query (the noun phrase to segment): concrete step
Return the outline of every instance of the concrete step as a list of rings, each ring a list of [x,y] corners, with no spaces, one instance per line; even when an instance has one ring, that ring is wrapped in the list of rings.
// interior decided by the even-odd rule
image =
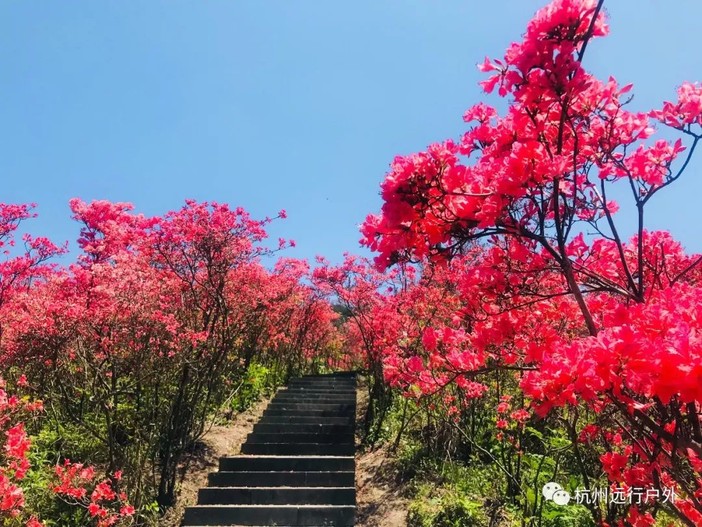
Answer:
[[[354,526],[355,507],[350,505],[233,505],[226,506],[206,505],[199,505],[186,508],[183,525],[188,526],[229,526],[234,524],[250,526],[258,525],[299,526]]]
[[[262,424],[274,424],[278,425],[293,424],[308,424],[312,423],[316,424],[320,422],[319,417],[314,415],[290,415],[287,412],[281,415],[266,415],[264,414],[258,422]],[[354,414],[350,414],[338,417],[327,416],[323,419],[325,424],[336,425],[354,425]]]
[[[355,487],[355,471],[309,471],[296,469],[295,471],[240,471],[232,472],[222,471],[208,474],[208,487],[218,487],[260,486],[267,487]]]
[[[301,377],[297,377],[299,378],[290,379],[287,385],[305,383],[316,384],[320,385],[331,384],[341,384],[356,385],[356,380],[352,378],[321,378]]]
[[[352,402],[338,401],[320,402],[322,401],[271,401],[266,408],[272,410],[353,410],[356,408],[356,404]]]
[[[318,384],[299,384],[295,385],[281,386],[278,390],[278,392],[292,392],[313,393],[317,392],[322,393],[332,393],[353,394],[358,392],[357,387],[352,385],[344,386],[322,386]]]
[[[337,417],[349,419],[353,419],[355,415],[355,410],[351,409],[345,409],[341,410],[337,409],[311,409],[271,408],[270,407],[263,412],[263,417],[274,417],[278,418],[283,417],[297,418],[300,417],[312,417],[317,422],[324,421],[328,418]]]
[[[355,394],[322,393],[305,393],[283,392],[278,392],[273,399],[274,401],[283,400],[317,401],[344,402],[351,403],[355,403],[356,399]]]
[[[327,397],[284,396],[275,396],[268,405],[304,404],[305,405],[356,405],[355,399],[349,398]]]
[[[285,396],[283,397],[274,397],[268,405],[268,407],[272,406],[282,406],[296,404],[310,406],[323,405],[329,407],[338,406],[356,406],[356,401],[353,399],[343,399],[324,397],[295,397]]]
[[[247,437],[246,443],[310,443],[339,444],[353,443],[354,438],[352,434],[325,433],[321,432],[317,433],[303,433],[279,431],[270,433],[262,432],[256,432],[250,433]]]
[[[311,402],[307,403],[303,402],[291,402],[286,401],[282,402],[271,402],[266,408],[266,410],[274,410],[278,411],[283,410],[287,410],[292,412],[295,411],[321,411],[354,412],[356,408],[354,404],[350,403],[319,403]]]
[[[353,444],[332,444],[310,443],[244,443],[241,450],[245,454],[274,455],[290,456],[291,455],[317,455],[322,456],[326,455],[335,456],[349,456],[354,454],[355,448]]]
[[[219,471],[293,471],[306,472],[329,471],[340,471],[353,472],[355,468],[355,459],[351,456],[296,456],[292,457],[270,456],[241,456],[219,458]]]
[[[338,382],[334,381],[328,382],[319,382],[303,380],[299,381],[292,381],[288,384],[288,388],[316,388],[321,389],[328,390],[336,388],[343,388],[349,390],[356,390],[356,383],[352,382]]]
[[[335,376],[322,376],[304,376],[293,378],[288,381],[288,384],[299,382],[330,383],[328,382],[349,383],[355,383],[357,378],[350,376],[345,377]]]
[[[282,432],[285,433],[333,433],[343,435],[353,435],[354,431],[354,427],[350,425],[332,424],[320,423],[316,422],[303,424],[299,423],[272,424],[260,423],[254,425],[253,432],[268,433]]]
[[[324,382],[302,381],[298,381],[296,382],[292,382],[288,384],[288,388],[314,388],[320,390],[332,390],[336,389],[349,390],[354,390],[357,388],[356,383],[350,382]]]
[[[265,415],[265,413],[259,421],[262,424],[278,424],[282,426],[289,424],[316,424],[320,422],[320,418],[316,415],[294,414],[289,414],[286,412],[277,414]],[[324,424],[345,425],[353,425],[354,421],[354,414],[348,414],[348,415],[337,417],[329,416],[325,416],[323,420]]]
[[[323,374],[307,374],[300,376],[292,378],[289,380],[302,379],[327,380],[333,379],[344,380],[356,380],[356,374],[349,372],[339,372],[341,373],[331,374],[327,373]]]
[[[345,397],[355,401],[357,395],[355,390],[351,391],[329,390],[315,390],[293,389],[291,390],[280,390],[276,393],[276,397],[286,395],[304,397],[328,396],[341,397]]]
[[[290,386],[283,391],[292,393],[296,392],[305,393],[312,393],[316,392],[323,393],[334,393],[342,395],[355,395],[358,390],[354,387],[345,387],[333,386],[325,387],[314,385],[300,385],[296,386]]]
[[[339,505],[355,505],[355,487],[279,487],[258,487],[210,487],[200,489],[198,495],[198,505],[213,505],[217,504],[232,505],[263,505],[267,504],[302,505],[318,504]]]

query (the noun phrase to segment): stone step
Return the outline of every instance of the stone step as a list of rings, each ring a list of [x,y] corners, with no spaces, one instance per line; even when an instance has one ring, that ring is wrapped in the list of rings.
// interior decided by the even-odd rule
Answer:
[[[355,468],[355,459],[351,456],[298,456],[292,457],[270,456],[248,456],[243,455],[232,457],[224,457],[219,459],[219,471],[295,471],[306,472],[329,471],[346,471],[353,472]]]
[[[335,372],[320,374],[306,374],[295,378],[346,378],[355,379],[357,374],[355,371],[339,371]]]
[[[354,435],[354,427],[350,425],[332,424],[314,422],[305,424],[299,423],[283,423],[285,424],[276,423],[272,424],[260,423],[255,424],[253,431],[263,433],[273,433],[277,432],[290,433],[332,433],[342,435]]]
[[[353,419],[355,415],[355,410],[349,409],[340,410],[336,409],[300,409],[278,408],[269,408],[263,412],[263,417],[277,417],[275,418],[286,417],[294,418],[301,417],[310,417],[314,418],[316,422],[326,421],[327,418],[336,417],[349,419]]]
[[[314,388],[326,390],[332,390],[336,388],[340,388],[348,390],[356,390],[356,383],[350,382],[319,382],[302,380],[300,381],[292,381],[288,384],[288,388]]]
[[[281,455],[285,456],[294,455],[317,455],[322,456],[326,455],[341,456],[346,456],[353,455],[355,451],[354,445],[350,443],[346,444],[294,443],[244,443],[241,450],[245,454],[276,455]]]
[[[347,391],[354,391],[358,388],[355,384],[349,383],[326,383],[304,382],[298,382],[294,383],[290,383],[287,387],[289,389],[312,389],[330,391],[340,390]]]
[[[331,396],[346,397],[355,401],[356,395],[356,390],[322,390],[300,389],[286,389],[284,390],[280,390],[276,392],[276,396],[286,395],[303,396]]]
[[[355,483],[355,474],[353,470],[345,471],[310,471],[295,469],[295,471],[237,471],[233,472],[223,471],[208,474],[208,487],[235,487],[242,486],[285,487],[353,487]],[[313,468],[322,468],[322,466],[317,466]]]
[[[283,392],[278,392],[273,399],[274,401],[283,400],[317,401],[325,401],[338,402],[355,403],[356,399],[355,394],[320,393],[305,393]]]
[[[353,443],[354,438],[352,434],[325,433],[321,432],[317,433],[304,433],[280,431],[271,433],[263,432],[256,432],[250,433],[247,437],[246,443],[310,443],[339,444],[348,444]]]
[[[289,402],[270,402],[265,411],[289,411],[290,413],[314,411],[352,413],[356,410],[355,405],[348,403],[321,403]]]
[[[232,505],[225,506],[218,505],[200,505],[186,508],[183,526],[230,526],[234,524],[250,526],[259,525],[298,526],[321,526],[326,525],[341,526],[354,526],[355,506],[349,505]]]
[[[330,382],[345,383],[356,383],[355,377],[349,376],[341,377],[343,376],[325,376],[304,376],[293,378],[288,381],[288,384],[298,382],[328,383]]]
[[[275,396],[268,405],[287,405],[291,404],[314,405],[350,405],[355,406],[355,399],[332,397],[325,397],[285,396]]]
[[[297,386],[290,386],[285,390],[281,390],[284,392],[297,393],[313,393],[317,392],[324,393],[333,393],[343,395],[348,395],[352,396],[358,393],[356,387],[351,386],[347,387],[333,386],[325,387],[314,385],[299,385]]]
[[[268,409],[272,406],[287,406],[294,405],[315,406],[322,405],[329,408],[338,407],[355,407],[356,403],[355,399],[341,398],[332,398],[322,397],[318,398],[314,397],[300,397],[285,396],[281,397],[274,397],[268,405]]]
[[[293,383],[280,387],[277,391],[301,391],[305,392],[308,391],[331,392],[356,393],[358,388],[355,384],[333,384],[305,383]]]
[[[229,505],[262,505],[266,504],[303,505],[317,504],[340,505],[355,505],[355,487],[279,487],[268,487],[258,486],[256,487],[210,487],[200,489],[198,495],[198,505],[214,505],[218,504]]]
[[[278,414],[266,415],[264,414],[258,422],[262,424],[277,424],[284,426],[287,424],[308,424],[312,423],[316,424],[321,421],[318,415],[295,414],[291,415],[286,412]],[[353,425],[354,421],[354,414],[349,414],[349,415],[337,417],[329,416],[325,416],[323,420],[324,424],[345,425]]]
[[[327,402],[313,401],[271,401],[265,409],[274,410],[337,410],[341,411],[346,410],[353,410],[357,407],[355,403],[331,401]]]

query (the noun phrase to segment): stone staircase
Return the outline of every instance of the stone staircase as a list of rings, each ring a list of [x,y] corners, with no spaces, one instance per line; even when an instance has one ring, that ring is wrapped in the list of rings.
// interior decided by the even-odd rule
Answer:
[[[354,526],[356,493],[355,486],[354,436],[356,393],[356,379],[354,373],[338,373],[329,375],[308,376],[292,379],[287,387],[279,390],[241,448],[241,455],[220,459],[219,472],[209,474],[208,486],[199,490],[198,505],[186,508],[182,526]]]

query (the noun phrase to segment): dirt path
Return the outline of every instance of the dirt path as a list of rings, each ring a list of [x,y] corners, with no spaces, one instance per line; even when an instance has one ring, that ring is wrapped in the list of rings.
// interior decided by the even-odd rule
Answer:
[[[253,429],[254,424],[259,420],[270,399],[266,398],[247,410],[235,416],[232,421],[224,425],[215,425],[206,433],[201,442],[201,448],[195,453],[180,467],[179,494],[177,505],[159,520],[158,527],[179,527],[185,507],[196,504],[197,500],[198,489],[207,486],[207,477],[208,473],[217,471],[219,457],[238,454],[247,436]]]
[[[397,480],[394,457],[384,448],[379,448],[371,451],[361,452],[357,449],[356,460],[356,477],[357,499],[356,527],[403,527],[407,525],[408,500],[402,495],[403,485]],[[366,388],[359,380],[359,385],[357,399],[357,425],[361,426],[367,403],[368,394]]]
[[[392,457],[383,449],[357,454],[356,463],[357,505],[356,527],[405,527],[407,523],[407,513],[408,501],[402,494],[403,486],[396,481]]]

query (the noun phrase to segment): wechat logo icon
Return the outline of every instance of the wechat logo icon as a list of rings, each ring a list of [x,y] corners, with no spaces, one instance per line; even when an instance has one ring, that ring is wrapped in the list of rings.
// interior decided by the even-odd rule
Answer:
[[[542,490],[542,494],[546,500],[551,501],[560,506],[563,506],[568,504],[571,498],[570,494],[562,488],[562,486],[557,483],[553,482],[549,482],[544,485]]]

